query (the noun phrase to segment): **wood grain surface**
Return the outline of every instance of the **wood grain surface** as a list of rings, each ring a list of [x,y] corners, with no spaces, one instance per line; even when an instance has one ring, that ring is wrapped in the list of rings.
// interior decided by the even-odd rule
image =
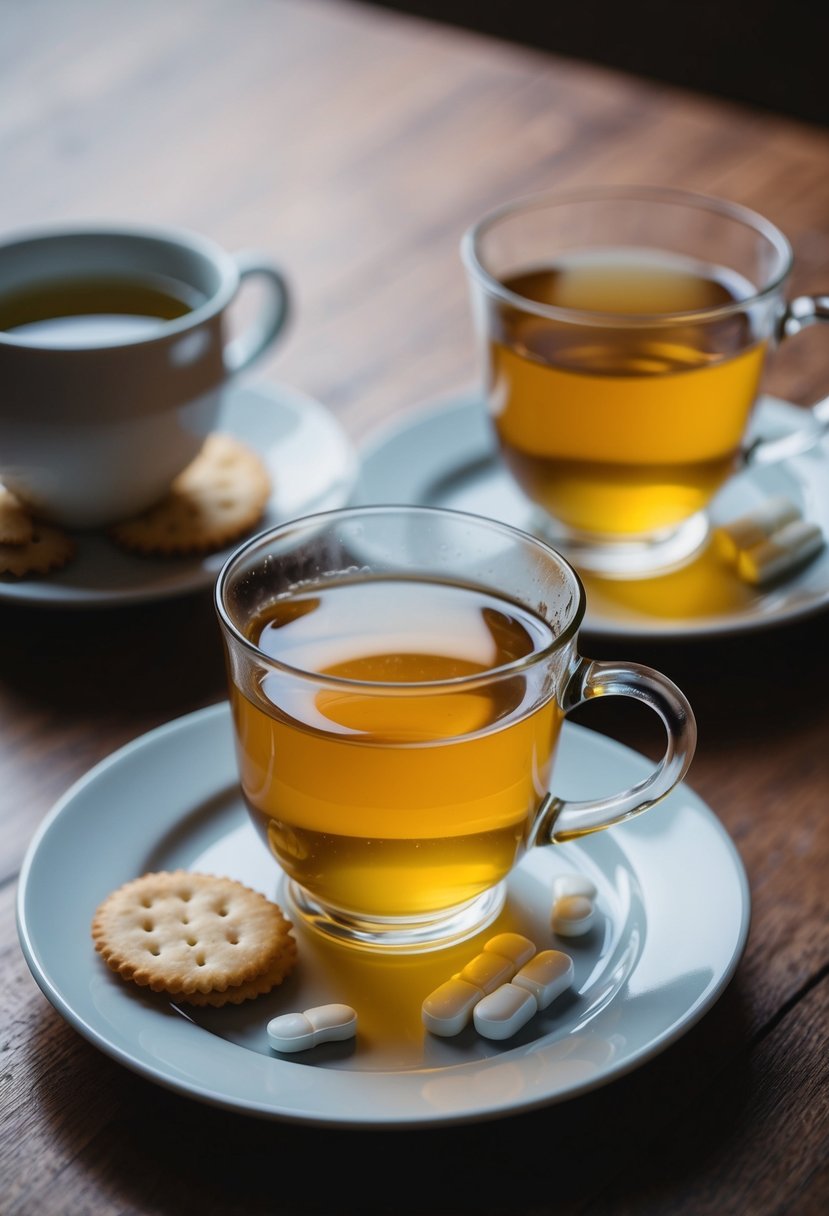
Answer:
[[[689,783],[717,813],[741,852],[752,890],[749,944],[733,981],[712,1010],[675,1045],[639,1070],[589,1095],[541,1111],[453,1129],[379,1132],[310,1129],[225,1113],[154,1086],[101,1054],[61,1019],[37,988],[20,951],[14,913],[18,874],[28,843],[53,804],[90,766],[152,727],[225,697],[223,661],[210,593],[167,602],[89,612],[0,605],[0,1207],[5,1216],[62,1216],[168,1213],[418,1213],[422,1216],[665,1213],[693,1216],[815,1216],[829,1205],[827,1080],[829,709],[825,615],[725,640],[592,642],[590,654],[649,662],[675,679],[693,703],[701,733]],[[458,243],[465,228],[495,202],[535,189],[593,183],[668,183],[727,197],[762,211],[789,235],[797,261],[791,292],[829,290],[829,135],[820,128],[344,0],[5,0],[0,7],[0,231],[78,220],[175,224],[204,232],[230,249],[261,248],[283,264],[293,287],[294,313],[286,340],[256,369],[256,378],[293,386],[327,405],[357,445],[377,426],[474,383],[478,370]],[[829,391],[826,331],[814,327],[781,347],[767,372],[767,391],[807,404]],[[576,719],[647,752],[651,725],[597,704]]]

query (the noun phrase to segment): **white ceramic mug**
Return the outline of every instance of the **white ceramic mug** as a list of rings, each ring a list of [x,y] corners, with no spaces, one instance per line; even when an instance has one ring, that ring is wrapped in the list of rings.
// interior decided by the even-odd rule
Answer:
[[[44,324],[0,324],[0,480],[38,516],[69,528],[101,528],[141,511],[164,496],[174,478],[190,463],[219,419],[224,390],[236,375],[265,353],[285,328],[290,296],[283,273],[265,255],[253,252],[230,253],[200,234],[169,228],[97,227],[13,234],[0,241],[0,315],[26,317],[17,301],[45,292],[74,291],[82,284],[149,284],[182,300],[183,313],[168,320],[161,316],[134,318],[100,317],[101,325],[72,332]],[[244,283],[256,276],[264,285],[263,297],[251,320],[231,339],[226,315]]]

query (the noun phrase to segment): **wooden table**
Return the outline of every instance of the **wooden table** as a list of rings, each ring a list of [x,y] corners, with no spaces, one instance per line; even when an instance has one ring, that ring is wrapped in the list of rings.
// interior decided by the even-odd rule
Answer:
[[[644,1067],[590,1094],[528,1114],[452,1128],[384,1132],[309,1128],[232,1114],[165,1090],[121,1067],[69,1027],[40,993],[21,955],[14,919],[17,878],[26,847],[55,800],[92,765],[150,728],[224,698],[223,662],[209,594],[89,613],[0,605],[0,906],[2,910],[0,1209],[9,1216],[130,1213],[570,1213],[809,1214],[827,1210],[827,821],[829,746],[825,614],[747,636],[657,644],[640,639],[591,643],[594,655],[640,659],[669,673],[691,697],[701,734],[689,782],[721,819],[743,857],[752,890],[752,924],[747,948],[728,990],[697,1026]],[[478,374],[458,241],[466,225],[496,201],[537,188],[601,182],[674,184],[725,196],[762,210],[789,234],[797,257],[795,292],[829,287],[829,139],[822,129],[337,0],[38,0],[3,4],[0,44],[0,224],[5,231],[31,224],[100,219],[181,224],[205,232],[229,248],[264,247],[287,268],[297,302],[290,335],[257,374],[318,397],[358,443],[373,426],[469,385]],[[810,402],[826,392],[826,335],[813,328],[779,352],[765,387],[788,400]],[[586,721],[646,751],[647,727],[604,719],[592,710]]]

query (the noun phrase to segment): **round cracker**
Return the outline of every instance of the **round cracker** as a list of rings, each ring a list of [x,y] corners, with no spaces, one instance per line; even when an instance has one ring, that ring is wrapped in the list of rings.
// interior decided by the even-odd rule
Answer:
[[[199,992],[187,993],[177,996],[175,1000],[194,1006],[202,1006],[221,1007],[227,1004],[237,1005],[267,993],[283,982],[293,970],[298,956],[298,949],[293,937],[288,936],[283,950],[264,972],[238,985],[231,985],[223,991]]]
[[[27,542],[15,544],[0,544],[0,573],[20,577],[35,574],[47,573],[64,567],[74,555],[76,551],[76,544],[73,538],[59,529],[36,521],[33,525],[32,534]]]
[[[137,516],[110,527],[109,535],[120,547],[139,554],[184,556],[209,552],[222,547],[250,531],[261,518],[272,490],[269,474],[261,458],[243,442],[230,435],[216,433],[209,435],[199,455],[174,481],[169,494],[158,504]]]
[[[178,870],[147,873],[126,883],[108,895],[95,911],[91,929],[95,947],[109,967],[123,978],[156,991],[178,994],[221,992],[262,975],[283,955],[292,926],[276,903],[234,879]]]

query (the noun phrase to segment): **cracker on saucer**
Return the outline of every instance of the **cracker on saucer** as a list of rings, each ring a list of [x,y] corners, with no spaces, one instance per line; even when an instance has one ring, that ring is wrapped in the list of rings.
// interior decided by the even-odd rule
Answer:
[[[76,553],[76,543],[72,537],[58,528],[34,521],[29,539],[20,543],[0,543],[0,575],[10,575],[17,577],[49,573],[65,566]]]
[[[151,556],[182,556],[204,554],[221,548],[249,532],[261,519],[272,490],[271,480],[264,462],[250,447],[229,434],[215,433],[209,435],[196,459],[175,479],[167,496],[159,503],[131,519],[117,523],[109,529],[109,536],[118,546],[130,552]]]
[[[293,970],[297,960],[298,952],[296,941],[290,934],[286,933],[283,947],[272,963],[261,973],[239,984],[229,986],[223,990],[212,990],[206,993],[198,991],[176,995],[175,1000],[194,1006],[205,1006],[220,1007],[227,1004],[240,1004],[245,1001],[267,993],[280,984]]]
[[[201,1004],[239,1003],[268,991],[287,977],[296,962],[296,944],[291,934],[292,925],[278,905],[235,879],[181,870],[146,873],[111,892],[96,909],[91,927],[94,946],[108,966],[124,979],[175,998]]]

